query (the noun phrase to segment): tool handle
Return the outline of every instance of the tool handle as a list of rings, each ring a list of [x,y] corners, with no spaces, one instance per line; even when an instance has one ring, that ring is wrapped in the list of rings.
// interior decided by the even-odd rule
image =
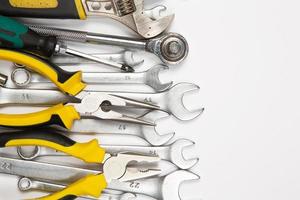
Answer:
[[[68,129],[71,129],[74,120],[77,120],[81,118],[73,106],[65,106],[62,104],[60,104],[39,112],[24,114],[0,114],[0,126],[26,128],[31,127],[51,125],[58,125]]]
[[[54,64],[40,58],[31,54],[4,49],[0,49],[0,60],[5,60],[9,61],[23,65],[36,72],[47,78],[53,82],[60,90],[69,94],[74,95],[78,94],[85,86],[85,84],[81,82],[82,72],[69,72],[65,71]]]
[[[6,147],[29,146],[41,146],[48,147],[75,157],[89,163],[102,163],[104,159],[105,154],[105,150],[99,146],[98,140],[94,139],[89,142],[85,143],[79,143],[69,138],[64,135],[57,133],[57,131],[48,129],[49,130],[43,129],[45,130],[33,130],[13,132],[1,133],[0,136],[0,147]]]
[[[73,200],[79,197],[80,196],[91,196],[97,198],[99,198],[103,190],[107,187],[107,183],[103,174],[100,174],[96,175],[89,175],[83,178],[72,184],[66,188],[58,192],[51,195],[50,195],[36,199],[37,200]]]
[[[0,8],[0,14],[8,16],[17,17],[45,18],[71,19],[85,19],[86,16],[81,0],[0,0],[1,5]]]
[[[27,50],[37,52],[43,55],[48,57],[52,56],[55,52],[55,48],[57,44],[57,39],[53,36],[42,36],[31,30],[23,24],[13,19],[6,17],[0,15],[0,48],[18,49]]]

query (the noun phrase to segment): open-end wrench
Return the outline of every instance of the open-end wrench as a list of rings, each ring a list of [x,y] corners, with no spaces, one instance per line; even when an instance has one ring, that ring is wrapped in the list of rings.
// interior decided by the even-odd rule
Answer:
[[[128,48],[142,49],[152,53],[159,57],[164,63],[171,64],[177,64],[183,61],[187,56],[189,51],[189,47],[188,43],[185,38],[181,35],[176,33],[167,33],[162,35],[155,38],[144,40],[117,36],[107,35],[95,33],[85,32],[72,30],[68,30],[50,27],[46,27],[38,25],[29,25],[31,29],[43,35],[49,35],[58,37],[58,39],[87,43],[85,42],[104,44],[108,45],[121,46]]]
[[[54,192],[59,191],[65,188],[66,186],[61,184],[53,183],[42,181],[32,179],[25,177],[21,178],[20,177],[18,184],[18,188],[22,191],[27,191],[38,190],[48,192]],[[128,193],[124,193],[122,192],[119,194],[112,194],[108,192],[104,191],[101,196],[102,197],[97,198],[89,197],[80,197],[80,199],[95,200],[157,200],[153,198],[152,197],[141,194]]]
[[[174,137],[175,133],[173,132],[165,133],[165,134],[157,132],[156,126],[150,126],[136,125],[124,122],[116,122],[104,121],[92,119],[84,119],[75,121],[71,130],[71,131],[75,132],[90,133],[115,133],[133,135],[139,136],[144,138],[150,143],[155,146],[163,145],[164,144]],[[0,98],[0,106],[9,105],[21,104],[30,105],[44,105],[46,100],[49,105],[62,103],[68,101],[68,97],[62,93],[58,91],[54,90],[42,90],[20,89],[11,89],[0,87],[0,93],[3,98]],[[161,119],[162,121],[170,115],[160,111],[155,111],[153,112],[149,112],[139,118],[142,118],[153,122],[157,125]]]
[[[165,65],[157,65],[144,72],[128,73],[124,73],[90,72],[82,72],[82,80],[87,84],[141,84],[148,85],[156,91],[164,91],[172,86],[173,82],[165,83],[161,83],[159,76],[160,71],[170,69]],[[30,71],[23,67],[19,68],[14,69],[11,75],[11,79],[14,84],[18,87],[27,88],[48,89],[52,89],[57,88],[52,82],[45,78],[35,73],[31,73]]]
[[[154,147],[134,146],[124,146],[120,145],[116,146],[110,145],[100,145],[105,149],[107,153],[113,154],[124,153],[132,153],[144,155],[157,156],[161,159],[166,160],[171,162],[181,169],[188,169],[194,166],[198,163],[199,159],[198,158],[192,159],[186,159],[184,156],[184,151],[186,147],[192,146],[195,144],[193,141],[186,139],[179,139],[172,144],[167,146]],[[52,156],[61,155],[61,152],[57,152],[45,147],[36,147],[40,149],[34,152],[30,156],[23,152],[23,148],[18,146],[18,153],[20,157],[24,159],[29,160],[42,156]]]
[[[141,65],[144,61],[144,59],[137,58],[137,56],[135,56],[135,52],[127,50],[125,50],[118,53],[95,53],[90,55],[92,55],[99,58],[104,60],[108,60],[120,63],[126,64],[130,66],[134,66]],[[71,56],[65,55],[56,55],[51,58],[52,62],[57,64],[60,65],[65,65],[84,64],[95,63],[95,62],[85,59],[78,57]]]
[[[179,83],[168,90],[163,92],[155,93],[139,93],[117,92],[106,92],[108,93],[117,96],[129,98],[133,98],[133,99],[150,103],[159,106],[161,110],[173,115],[178,119],[185,121],[194,119],[203,113],[204,109],[205,108],[201,108],[193,111],[188,110],[184,104],[183,98],[186,94],[201,89],[197,85],[190,83]]]
[[[103,92],[103,93],[117,96],[125,98],[129,98],[134,99],[138,101],[142,101],[153,104],[159,106],[159,110],[169,113],[176,117],[177,119],[185,121],[194,119],[203,113],[204,107],[193,111],[188,110],[185,106],[183,102],[183,98],[185,94],[201,89],[197,85],[190,83],[179,83],[168,90],[163,92],[157,93],[137,93],[115,92]],[[45,90],[23,89],[14,89],[0,88],[0,93],[4,97],[0,99],[0,104],[18,104],[41,105],[53,105],[69,101],[68,96],[67,96],[59,91],[53,90]]]
[[[110,184],[110,189],[115,189],[132,193],[144,194],[145,195],[150,196],[156,199],[163,200],[182,200],[180,193],[180,188],[181,184],[187,181],[199,180],[200,178],[199,176],[191,172],[183,170],[179,170],[172,173],[164,177],[154,178],[145,179],[136,181],[124,182],[125,183],[115,182]]]
[[[72,127],[71,131],[75,132],[86,133],[110,133],[115,134],[115,133],[127,135],[135,135],[146,139],[151,145],[156,146],[164,145],[168,142],[174,137],[175,133],[173,132],[162,133],[157,130],[157,126],[160,122],[164,120],[168,120],[169,115],[163,112],[159,111],[156,111],[145,114],[147,115],[142,116],[142,119],[147,120],[154,122],[156,126],[149,126],[137,125],[129,123],[107,121],[102,123],[102,121],[90,119],[84,119],[76,121]]]

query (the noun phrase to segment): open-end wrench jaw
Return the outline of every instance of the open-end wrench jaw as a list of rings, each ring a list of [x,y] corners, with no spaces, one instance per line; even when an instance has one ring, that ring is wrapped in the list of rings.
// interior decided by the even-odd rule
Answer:
[[[199,161],[199,158],[190,159],[186,159],[184,155],[184,150],[189,147],[191,147],[195,145],[195,142],[192,141],[187,139],[179,139],[171,145],[171,149],[170,154],[172,162],[182,169],[189,169],[196,165]],[[180,155],[177,154],[180,153]]]
[[[162,199],[171,200],[183,200],[180,195],[179,190],[182,184],[187,181],[199,180],[200,178],[199,176],[191,172],[183,170],[179,170],[167,176],[166,177],[163,181],[162,186]]]

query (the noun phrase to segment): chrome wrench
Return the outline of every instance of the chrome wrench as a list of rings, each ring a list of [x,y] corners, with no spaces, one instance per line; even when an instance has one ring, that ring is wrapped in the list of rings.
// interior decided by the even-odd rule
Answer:
[[[132,66],[136,66],[141,64],[145,61],[142,59],[140,59],[135,56],[135,52],[126,50],[125,50],[118,53],[98,53],[90,54],[101,59],[106,60],[122,63]],[[84,64],[95,63],[95,62],[78,57],[71,56],[65,55],[56,55],[51,58],[52,62],[57,64],[60,65],[65,65]]]
[[[161,83],[159,76],[160,71],[170,69],[165,65],[157,65],[144,72],[128,73],[124,73],[90,72],[82,72],[82,80],[87,84],[141,84],[148,85],[156,91],[164,91],[172,86],[173,82],[165,83]],[[57,87],[53,83],[41,76],[35,73],[32,73],[24,67],[19,67],[14,69],[11,75],[11,79],[14,84],[18,87],[26,88],[49,89],[54,89]]]
[[[180,120],[186,121],[194,119],[202,114],[205,108],[201,108],[193,111],[188,110],[184,104],[183,99],[186,93],[197,91],[200,89],[197,85],[190,83],[179,83],[168,90],[163,92],[157,93],[137,93],[115,92],[98,92],[101,93],[108,94],[118,96],[125,98],[129,98],[134,99],[138,101],[143,101],[155,105],[159,106],[158,110],[166,112],[174,116]],[[4,97],[0,99],[0,104],[17,104],[40,105],[53,105],[61,103],[68,102],[69,98],[68,96],[56,90],[48,90],[26,89],[11,89],[0,87],[0,93]]]
[[[20,178],[18,184],[18,188],[22,191],[28,191],[37,190],[49,192],[56,192],[61,190],[65,188],[66,186],[61,184],[53,183],[31,179],[26,177],[22,177],[24,178]],[[101,196],[102,197],[97,198],[89,197],[80,197],[80,199],[93,200],[155,200],[154,198],[144,195],[140,194],[126,193],[120,192],[120,194],[111,194],[109,190],[104,190],[104,191]]]
[[[184,156],[184,151],[186,147],[194,146],[195,143],[193,141],[186,139],[179,139],[172,144],[167,146],[154,147],[138,146],[126,146],[120,145],[116,146],[112,145],[106,145],[102,144],[101,146],[105,149],[107,153],[111,154],[126,153],[130,153],[144,155],[154,156],[158,156],[160,159],[168,161],[172,163],[181,169],[188,169],[194,166],[198,163],[199,159],[198,158],[194,159],[186,159]],[[43,156],[59,156],[63,154],[61,153],[45,147],[36,147],[37,149],[29,155],[24,151],[24,147],[18,147],[18,154],[21,158],[27,160],[31,160]]]

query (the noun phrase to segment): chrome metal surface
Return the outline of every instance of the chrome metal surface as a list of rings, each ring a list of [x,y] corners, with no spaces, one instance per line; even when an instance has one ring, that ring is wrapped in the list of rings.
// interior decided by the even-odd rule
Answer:
[[[129,73],[112,73],[90,72],[82,72],[82,80],[87,84],[141,84],[148,85],[156,91],[164,91],[172,86],[173,82],[166,83],[162,83],[159,78],[160,71],[164,70],[168,70],[168,67],[164,65],[156,65],[147,71],[143,72]],[[31,88],[31,87],[39,89],[52,89],[57,87],[49,80],[43,77],[38,74],[30,72],[25,68],[15,68],[11,75],[11,79],[14,84],[19,87],[27,88]]]
[[[98,53],[90,54],[93,56],[103,60],[107,60],[119,63],[128,64],[126,65],[134,66],[141,65],[144,61],[145,60],[138,58],[135,53],[137,52],[124,50],[118,53]],[[52,62],[57,64],[60,65],[70,65],[81,64],[85,64],[96,63],[93,61],[91,61],[83,58],[65,55],[56,55],[51,58]]]
[[[98,57],[92,55],[77,51],[76,50],[61,46],[60,45],[59,53],[67,54],[70,55],[86,59],[92,61],[102,64],[119,69],[123,71],[133,72],[134,70],[130,66],[123,64],[118,63],[113,61],[102,59]],[[126,66],[126,70],[124,69]]]
[[[84,32],[72,30],[68,30],[60,29],[49,27],[45,27],[37,25],[30,25],[34,30],[42,34],[48,34],[56,36],[60,39],[81,42],[87,42],[125,47],[128,48],[142,49],[153,53],[159,57],[164,63],[169,64],[178,64],[184,60],[188,57],[189,47],[187,40],[181,35],[176,33],[166,33],[151,39],[136,39],[118,36],[108,35],[88,32]],[[78,38],[77,35],[81,35],[83,37]]]
[[[145,12],[144,5],[144,0],[85,0],[81,0],[86,13],[89,17],[90,15],[95,16],[104,16],[109,17],[122,23],[136,32],[140,35],[145,38],[149,38],[154,37],[165,31],[174,19],[174,15],[161,16],[161,12],[166,10],[162,9],[159,13],[159,18],[156,16],[154,19],[150,10],[150,17],[149,12]],[[157,7],[151,8],[157,12]],[[160,6],[159,8],[160,10],[164,6]]]
[[[167,160],[167,161],[171,162],[179,168],[182,169],[188,169],[194,166],[199,162],[199,158],[191,159],[186,159],[184,155],[184,151],[186,147],[194,146],[195,142],[185,139],[179,139],[172,144],[167,146],[152,147],[140,146],[107,145],[101,145],[102,149],[103,147],[107,153],[114,155],[121,153],[129,153],[143,155],[156,156],[163,160]],[[27,160],[31,160],[43,156],[60,156],[61,154],[60,152],[54,151],[48,148],[42,147],[35,147],[31,153],[27,155],[22,146],[18,148],[18,153],[20,157]]]
[[[61,184],[51,183],[43,181],[36,180],[24,177],[19,180],[18,186],[21,191],[27,191],[38,190],[48,192],[56,192],[61,190],[65,188],[66,186]],[[111,191],[105,191],[104,189],[104,191],[99,198],[87,197],[80,197],[81,199],[96,200],[157,200],[153,198],[145,195],[140,194],[126,193],[120,192],[120,194],[114,194],[108,193]]]
[[[126,182],[111,182],[109,186],[110,189],[118,188],[118,190],[134,193],[142,194],[153,197],[153,198],[163,200],[184,200],[181,198],[180,191],[181,186],[184,182],[191,181],[195,181],[200,179],[199,176],[191,172],[183,170],[179,170],[172,173],[164,177],[149,178],[141,180]]]

